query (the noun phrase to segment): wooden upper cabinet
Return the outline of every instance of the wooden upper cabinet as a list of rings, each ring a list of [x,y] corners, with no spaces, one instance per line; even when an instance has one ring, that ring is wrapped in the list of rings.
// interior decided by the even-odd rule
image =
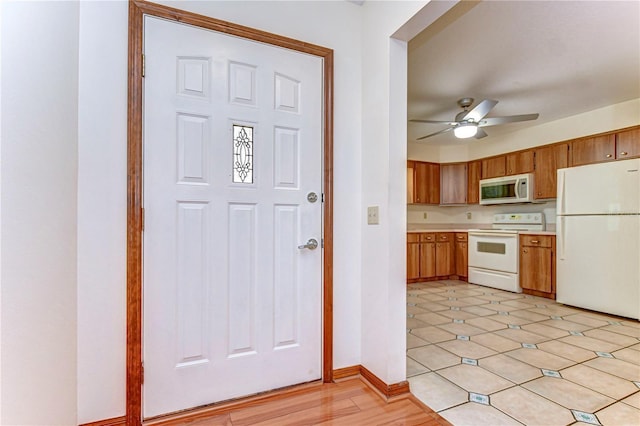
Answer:
[[[534,182],[534,198],[539,199],[556,198],[557,190],[557,169],[568,167],[568,161],[569,143],[560,143],[562,144],[549,145],[534,149],[535,159]]]
[[[414,161],[410,160],[407,163],[407,203],[412,205],[415,201],[415,192],[414,187],[415,183],[414,168]]]
[[[499,156],[482,159],[482,171],[481,175],[482,179],[492,178],[497,177],[506,176],[506,160],[504,155]]]
[[[616,136],[616,158],[620,160],[628,158],[640,157],[640,127],[637,128],[617,133]]]
[[[534,150],[524,150],[526,151],[521,151],[507,154],[505,155],[506,159],[506,175],[514,175],[526,173],[532,173],[534,170]]]
[[[414,164],[414,203],[425,204],[440,204],[440,165],[435,163],[430,163],[415,161]]]
[[[465,204],[467,201],[467,163],[454,163],[450,164],[440,164],[440,204]]]
[[[477,161],[472,161],[467,164],[467,204],[479,204],[479,182],[481,178],[482,165],[480,160],[475,160]]]
[[[616,141],[615,134],[604,135],[577,139],[570,142],[571,159],[570,166],[578,166],[588,164],[610,161],[615,160],[616,156]]]

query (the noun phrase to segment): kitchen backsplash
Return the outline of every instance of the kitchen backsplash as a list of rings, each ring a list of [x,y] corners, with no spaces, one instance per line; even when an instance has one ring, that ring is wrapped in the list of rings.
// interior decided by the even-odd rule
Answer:
[[[458,206],[407,205],[407,224],[467,224],[490,225],[493,220],[493,215],[499,213],[521,213],[544,212],[546,224],[551,224],[555,230],[556,216],[556,201],[554,200],[545,203],[515,204],[484,206],[476,205]]]

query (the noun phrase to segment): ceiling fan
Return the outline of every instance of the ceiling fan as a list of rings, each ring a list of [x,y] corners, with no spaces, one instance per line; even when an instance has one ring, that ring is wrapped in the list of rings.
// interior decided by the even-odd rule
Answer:
[[[449,124],[448,128],[417,138],[419,140],[448,132],[452,130],[457,138],[468,138],[473,137],[479,139],[487,136],[487,133],[481,128],[514,122],[534,120],[539,117],[539,113],[497,117],[484,118],[494,108],[498,101],[485,99],[477,104],[473,109],[469,110],[475,99],[467,97],[458,100],[457,103],[464,110],[457,114],[454,121],[446,121],[415,119],[410,120],[411,122],[441,124]]]

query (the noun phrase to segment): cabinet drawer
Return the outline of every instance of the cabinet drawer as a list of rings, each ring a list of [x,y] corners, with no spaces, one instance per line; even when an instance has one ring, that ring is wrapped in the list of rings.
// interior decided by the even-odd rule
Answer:
[[[468,234],[466,233],[456,233],[455,236],[455,241],[458,242],[467,242],[468,238]]]
[[[407,233],[407,242],[410,243],[416,243],[420,241],[420,236],[423,234],[417,233]]]
[[[426,233],[424,234],[420,234],[421,236],[420,242],[435,242],[436,238],[435,234],[431,233]]]
[[[545,235],[520,235],[521,240],[520,242],[522,246],[546,247],[552,247],[553,236]]]
[[[434,233],[426,233],[415,232],[411,233],[407,233],[407,242],[409,243],[430,242],[434,242],[436,241],[436,237]]]
[[[437,241],[440,242],[447,242],[452,241],[453,237],[453,234],[451,233],[438,233],[436,236]]]

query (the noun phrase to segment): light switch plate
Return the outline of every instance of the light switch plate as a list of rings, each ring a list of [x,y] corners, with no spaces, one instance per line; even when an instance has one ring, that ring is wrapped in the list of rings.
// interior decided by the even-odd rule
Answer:
[[[367,209],[367,221],[368,225],[379,224],[379,207],[377,206],[369,206]]]

